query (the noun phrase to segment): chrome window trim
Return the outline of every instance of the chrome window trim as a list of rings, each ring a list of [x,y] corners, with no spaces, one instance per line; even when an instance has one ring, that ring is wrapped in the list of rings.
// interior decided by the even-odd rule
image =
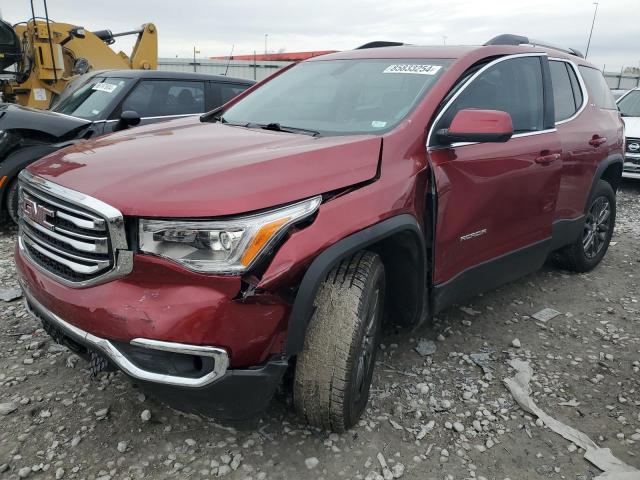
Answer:
[[[451,106],[460,95],[464,91],[470,86],[475,79],[487,70],[497,64],[512,59],[526,57],[548,57],[547,52],[534,52],[530,53],[523,53],[503,56],[490,62],[472,75],[464,84],[449,100],[436,116],[429,130],[427,137],[426,144],[427,150],[438,148],[452,148],[455,144],[443,146],[430,146],[435,127],[443,115]],[[520,134],[516,134],[511,138],[520,138],[517,136],[526,136],[555,131],[555,129],[549,129],[532,132],[524,132]],[[473,145],[478,143],[464,142],[457,142],[463,144],[460,146]]]
[[[585,84],[577,65],[573,61],[566,59],[554,57],[550,57],[547,59],[551,62],[552,61],[557,61],[564,62],[570,65],[576,75],[581,91],[583,100],[582,104],[578,110],[571,116],[566,119],[554,122],[556,126],[572,121],[576,118],[583,112],[587,105],[589,100],[589,96],[588,91]]]
[[[128,275],[133,269],[133,252],[129,248],[126,235],[123,215],[119,210],[99,200],[74,190],[64,187],[33,174],[23,169],[19,175],[20,187],[36,197],[39,191],[52,196],[67,203],[81,207],[96,215],[98,219],[105,221],[106,231],[111,242],[113,259],[113,268],[93,278],[81,281],[70,281],[42,267],[33,259],[22,241],[22,236],[26,234],[20,230],[18,236],[18,246],[21,253],[34,268],[64,285],[74,288],[84,288],[104,283]],[[48,198],[39,197],[45,200],[51,202]]]
[[[42,305],[32,294],[24,281],[20,281],[25,295],[25,305],[30,314],[37,318],[41,317],[53,324],[68,336],[97,349],[106,356],[119,368],[128,375],[137,379],[156,383],[189,388],[197,388],[205,386],[220,378],[227,372],[229,365],[229,357],[226,350],[218,347],[183,344],[142,338],[136,338],[130,341],[130,345],[156,350],[185,354],[212,357],[214,361],[214,370],[200,377],[184,377],[150,371],[139,367],[130,360],[109,340],[96,336],[66,321]]]

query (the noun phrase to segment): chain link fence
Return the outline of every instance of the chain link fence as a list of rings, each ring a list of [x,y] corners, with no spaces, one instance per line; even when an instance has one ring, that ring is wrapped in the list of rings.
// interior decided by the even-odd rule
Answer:
[[[603,72],[608,85],[612,89],[628,90],[633,88],[640,87],[640,75],[629,74],[610,72]]]

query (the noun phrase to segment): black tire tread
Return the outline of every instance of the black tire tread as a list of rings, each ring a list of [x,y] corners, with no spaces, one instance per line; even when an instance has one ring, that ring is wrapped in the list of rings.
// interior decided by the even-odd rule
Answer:
[[[383,269],[382,262],[377,254],[367,251],[361,251],[346,259],[343,259],[328,275],[318,291],[314,304],[315,310],[307,330],[303,350],[298,357],[294,382],[294,401],[297,411],[308,424],[332,431],[343,431],[350,427],[345,410],[346,391],[350,380],[349,376],[353,366],[355,350],[358,344],[365,298],[365,291],[377,268]]]
[[[18,223],[18,179],[16,178],[8,184],[5,202],[6,212],[8,217],[17,225]]]

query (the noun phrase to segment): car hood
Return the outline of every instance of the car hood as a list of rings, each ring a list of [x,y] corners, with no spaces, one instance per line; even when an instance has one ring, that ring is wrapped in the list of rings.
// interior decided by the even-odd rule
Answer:
[[[311,136],[208,123],[191,118],[142,127],[81,142],[56,152],[29,167],[30,171],[53,182],[97,198],[117,208],[125,215],[156,217],[210,217],[248,212],[286,203],[370,180],[376,177],[382,138],[375,136],[344,136],[315,138]]]
[[[625,137],[640,138],[640,117],[622,117],[625,125]]]
[[[91,123],[89,120],[44,110],[35,109],[12,104],[0,104],[0,130],[10,130],[15,129],[39,131],[57,138],[64,137]]]

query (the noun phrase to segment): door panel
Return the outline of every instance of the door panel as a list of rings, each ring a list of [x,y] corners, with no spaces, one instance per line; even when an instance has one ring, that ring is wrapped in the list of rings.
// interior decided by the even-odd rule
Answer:
[[[434,283],[445,282],[466,269],[550,237],[560,179],[561,162],[558,158],[550,163],[537,163],[536,159],[541,156],[557,154],[561,151],[556,132],[543,134],[514,138],[503,144],[477,144],[431,151],[430,159],[434,174],[438,196],[438,208],[436,234]],[[540,150],[541,143],[545,144],[545,150]]]

